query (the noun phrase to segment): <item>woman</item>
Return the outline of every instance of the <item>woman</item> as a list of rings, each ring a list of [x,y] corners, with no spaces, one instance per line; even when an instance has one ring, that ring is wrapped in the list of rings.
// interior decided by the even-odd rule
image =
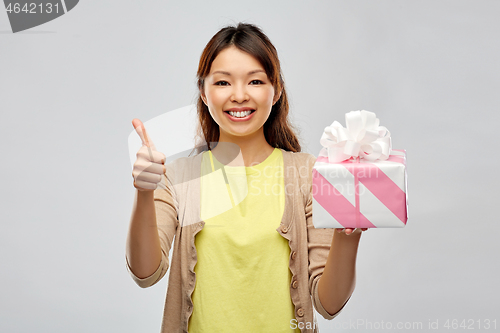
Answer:
[[[354,289],[356,256],[361,230],[315,229],[312,223],[312,168],[315,162],[313,154],[301,153],[300,144],[288,120],[288,102],[277,52],[265,34],[255,25],[239,23],[237,27],[224,27],[212,38],[203,51],[198,70],[199,97],[197,107],[199,121],[198,136],[201,143],[206,142],[207,151],[198,151],[195,156],[180,158],[166,165],[164,155],[156,151],[141,122],[135,118],[133,123],[144,144],[138,152],[133,174],[136,195],[127,242],[127,267],[134,281],[141,287],[149,287],[159,281],[169,269],[168,255],[173,243],[173,253],[161,332],[318,332],[313,306],[325,319],[333,319],[346,304]]]

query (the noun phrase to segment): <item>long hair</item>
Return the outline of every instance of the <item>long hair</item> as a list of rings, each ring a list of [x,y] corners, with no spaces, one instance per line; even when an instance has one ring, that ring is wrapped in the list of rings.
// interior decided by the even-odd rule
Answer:
[[[273,147],[281,148],[288,151],[297,152],[301,151],[299,140],[296,135],[297,131],[288,119],[289,109],[289,104],[277,52],[274,46],[260,28],[252,24],[240,23],[236,26],[226,26],[213,36],[206,46],[201,56],[197,73],[197,86],[199,91],[197,101],[197,115],[199,122],[196,129],[195,146],[194,150],[197,154],[207,149],[211,150],[210,143],[219,141],[220,133],[219,125],[214,121],[201,97],[204,87],[205,79],[209,75],[212,63],[220,52],[233,45],[240,50],[249,54],[258,60],[263,67],[277,94],[281,91],[281,97],[272,107],[271,112],[263,127],[266,141]]]

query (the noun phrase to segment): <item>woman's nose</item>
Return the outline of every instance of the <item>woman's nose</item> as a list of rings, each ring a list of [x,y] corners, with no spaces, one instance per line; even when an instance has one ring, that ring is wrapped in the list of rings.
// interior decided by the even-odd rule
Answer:
[[[247,93],[246,85],[235,85],[232,91],[231,100],[231,101],[239,103],[241,103],[248,100],[249,98],[248,91]]]

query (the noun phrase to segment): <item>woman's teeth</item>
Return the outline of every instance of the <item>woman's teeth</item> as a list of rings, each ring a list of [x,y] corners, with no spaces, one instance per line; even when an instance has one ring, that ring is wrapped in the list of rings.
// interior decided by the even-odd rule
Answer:
[[[237,117],[240,118],[245,117],[251,114],[253,112],[251,111],[247,111],[239,112],[239,111],[237,112],[229,111],[229,114],[233,116],[233,117]]]

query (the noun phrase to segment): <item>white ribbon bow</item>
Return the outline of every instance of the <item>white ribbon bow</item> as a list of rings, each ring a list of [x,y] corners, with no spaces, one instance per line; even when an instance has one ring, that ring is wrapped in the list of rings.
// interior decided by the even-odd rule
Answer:
[[[318,155],[328,157],[329,163],[335,163],[343,161],[353,157],[357,157],[364,158],[371,161],[378,160],[386,160],[390,155],[392,146],[391,142],[390,133],[385,126],[379,126],[379,120],[373,112],[363,110],[361,111],[351,111],[345,115],[347,129],[335,120],[330,126],[326,127],[321,137],[320,142],[323,147]]]

